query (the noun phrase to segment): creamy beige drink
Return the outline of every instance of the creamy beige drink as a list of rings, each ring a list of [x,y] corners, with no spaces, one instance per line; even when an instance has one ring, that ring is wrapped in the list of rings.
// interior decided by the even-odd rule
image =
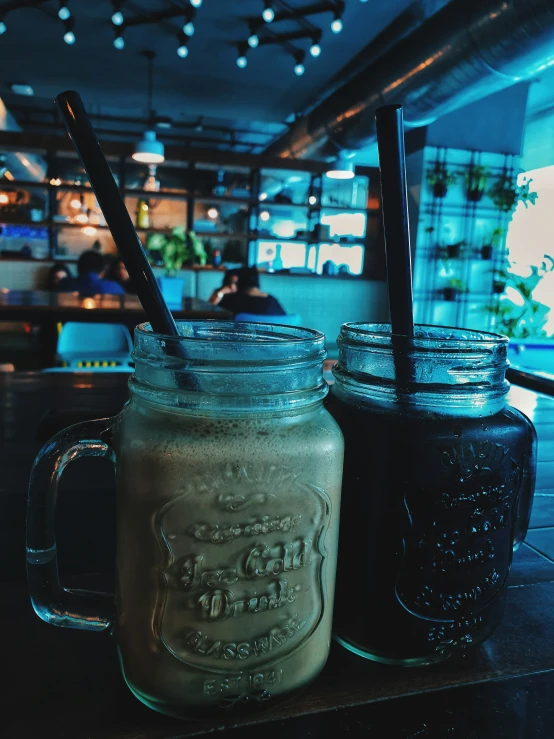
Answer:
[[[117,417],[79,424],[59,433],[42,448],[32,471],[28,512],[27,562],[31,597],[35,612],[48,623],[81,630],[113,632],[117,639],[122,670],[130,690],[149,707],[176,717],[209,719],[260,709],[306,685],[324,666],[330,647],[344,444],[341,429],[322,405],[328,389],[322,375],[325,336],[311,329],[221,321],[180,321],[178,338],[158,335],[145,324],[135,330],[135,374],[128,380],[132,398]],[[63,590],[58,581],[55,535],[55,505],[58,482],[66,465],[82,456],[104,457],[115,463],[117,488],[117,599],[104,594]]]
[[[263,702],[301,687],[318,674],[327,659],[331,634],[342,465],[342,435],[330,415],[318,404],[302,411],[214,420],[198,413],[166,409],[138,400],[128,406],[120,419],[117,477],[118,499],[117,630],[122,666],[129,686],[137,696],[157,709],[179,714],[184,707],[211,704],[224,707]]]

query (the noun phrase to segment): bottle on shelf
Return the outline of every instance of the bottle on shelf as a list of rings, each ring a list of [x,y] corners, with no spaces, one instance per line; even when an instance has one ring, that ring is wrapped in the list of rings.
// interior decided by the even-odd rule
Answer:
[[[149,220],[149,207],[147,199],[141,199],[138,201],[136,223],[137,228],[142,229],[148,229],[150,225]]]

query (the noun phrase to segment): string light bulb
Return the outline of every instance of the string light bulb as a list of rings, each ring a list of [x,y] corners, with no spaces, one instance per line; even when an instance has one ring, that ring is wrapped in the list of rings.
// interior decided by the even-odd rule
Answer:
[[[201,7],[202,3],[202,0],[190,0],[190,4],[194,7],[197,8]]]
[[[120,50],[124,49],[125,43],[123,36],[123,30],[119,28],[116,31],[115,37],[113,43],[114,47],[118,50]]]
[[[193,37],[195,30],[194,23],[191,21],[186,21],[184,24],[182,29],[184,34],[189,37]]]
[[[121,11],[123,4],[123,0],[113,0],[112,4],[113,6],[113,13],[111,17],[111,21],[115,26],[119,26],[123,25],[124,21],[124,17]]]
[[[343,29],[343,23],[342,18],[340,12],[337,11],[333,20],[330,27],[332,32],[336,34],[340,33]]]
[[[0,20],[0,35],[4,34],[7,30],[7,28],[6,24],[4,20]]]
[[[238,45],[238,55],[236,61],[237,66],[241,69],[244,69],[247,65],[247,59],[246,54],[248,47],[246,44],[242,43]]]
[[[315,58],[319,57],[321,53],[321,47],[320,45],[315,39],[310,47],[310,55]]]
[[[72,17],[69,17],[67,20],[63,21],[66,30],[65,31],[63,38],[66,44],[71,45],[75,44],[76,38],[73,29],[74,26]]]
[[[274,20],[275,14],[270,0],[265,0],[265,6],[261,16],[266,23],[270,23]]]
[[[218,211],[215,207],[212,207],[208,209],[207,214],[210,219],[215,219],[219,216],[219,212]]]
[[[294,68],[295,75],[299,76],[303,75],[305,71],[304,60],[304,55],[305,54],[301,53],[294,56],[296,61]]]
[[[177,53],[180,58],[185,58],[189,55],[188,43],[188,39],[182,32],[179,36],[179,44],[177,48]]]
[[[270,217],[270,213],[266,210],[263,211],[259,213],[261,214],[259,215],[260,219],[262,222],[266,222],[269,221]]]
[[[60,20],[65,21],[69,19],[71,15],[71,11],[69,9],[65,0],[60,0],[59,4],[58,17]]]
[[[250,28],[250,34],[247,40],[248,45],[252,48],[257,48],[259,44],[259,38],[257,34],[257,29],[255,25],[251,23]]]

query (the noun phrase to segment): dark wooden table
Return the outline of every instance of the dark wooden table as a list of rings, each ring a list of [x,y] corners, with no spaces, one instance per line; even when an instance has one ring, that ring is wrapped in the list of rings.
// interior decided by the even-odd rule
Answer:
[[[98,295],[92,298],[83,297],[76,293],[60,293],[44,291],[35,291],[9,290],[3,287],[0,291],[0,321],[28,322],[40,326],[40,341],[41,367],[53,366],[57,339],[57,323],[71,321],[105,323],[118,323],[126,325],[132,333],[136,325],[147,320],[146,316],[137,297],[133,295]],[[215,319],[226,320],[232,318],[231,313],[200,299],[187,297],[183,298],[181,308],[171,309],[175,319]]]
[[[46,318],[52,318],[56,321],[107,322],[115,322],[124,323],[129,320],[137,324],[147,319],[137,297],[133,295],[98,295],[92,298],[81,297],[78,293],[60,293],[44,291],[34,291],[8,290],[3,287],[0,291],[0,320],[34,322],[39,323]],[[181,307],[171,311],[176,319],[193,318],[225,318],[231,316],[228,312],[203,300],[188,297],[183,299]]]
[[[521,739],[554,737],[554,399],[514,386],[509,400],[533,419],[539,434],[538,482],[530,530],[525,544],[517,551],[510,580],[507,611],[502,625],[486,644],[463,657],[429,668],[398,668],[382,666],[357,658],[334,644],[324,673],[301,695],[260,715],[228,723],[226,735],[234,739],[273,737],[328,739],[363,737],[413,739]],[[35,739],[39,736],[67,739],[172,739],[204,735],[223,728],[222,724],[180,722],[160,716],[138,703],[125,687],[119,672],[113,639],[109,636],[59,629],[42,623],[31,610],[24,578],[24,524],[26,487],[33,458],[43,442],[58,429],[74,421],[116,413],[126,398],[126,378],[120,375],[67,375],[7,374],[0,377],[0,602],[4,687],[0,694],[0,735],[10,739]],[[86,586],[92,582],[113,580],[114,536],[114,495],[111,469],[96,460],[81,460],[68,468],[60,495],[58,541],[62,581]]]

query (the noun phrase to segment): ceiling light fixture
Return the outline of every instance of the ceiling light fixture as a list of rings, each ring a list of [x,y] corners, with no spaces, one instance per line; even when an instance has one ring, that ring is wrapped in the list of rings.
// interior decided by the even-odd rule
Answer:
[[[327,177],[334,179],[345,180],[354,178],[355,174],[355,166],[353,161],[349,159],[345,152],[341,152],[338,156],[332,163],[326,174]]]
[[[265,6],[262,15],[263,20],[267,23],[271,23],[274,19],[275,15],[272,5],[271,0],[265,0]]]
[[[123,7],[124,0],[112,0],[113,12],[111,19],[112,23],[116,26],[121,26],[124,22],[124,17],[121,11],[122,5]]]
[[[124,49],[125,43],[123,36],[123,28],[116,28],[115,33],[113,44],[116,49],[120,50]]]
[[[295,56],[296,63],[294,67],[294,73],[298,76],[302,76],[305,71],[304,60],[305,56],[304,52],[298,52]]]
[[[3,205],[8,203],[9,202],[9,198],[7,194],[5,193],[0,193],[0,204],[2,204]]]
[[[34,96],[34,90],[31,85],[14,83],[15,84],[11,84],[11,89],[14,94],[26,96]]]
[[[66,44],[71,45],[75,44],[76,38],[73,29],[74,25],[73,18],[69,17],[67,20],[63,21],[65,28],[65,32],[63,38]]]
[[[148,164],[159,164],[165,160],[163,143],[157,140],[155,131],[150,128],[144,132],[143,138],[137,144],[132,157],[135,161]],[[147,59],[148,63],[147,98],[148,113],[150,126],[154,126],[155,116],[155,112],[153,108],[153,62],[156,56],[155,52],[151,50],[146,50],[140,53]]]
[[[314,195],[310,195],[308,199],[309,204],[311,205],[315,205],[317,202],[317,197]]]
[[[207,216],[211,219],[215,219],[217,218],[219,214],[218,210],[214,207],[210,207],[207,212]]]
[[[59,0],[59,4],[58,17],[60,20],[65,21],[70,18],[71,12],[67,6],[66,0]]]
[[[82,233],[88,236],[95,236],[97,232],[97,229],[93,226],[86,226],[80,230]]]
[[[264,201],[268,198],[268,194],[265,192],[261,192],[259,195],[259,200],[263,202]]]
[[[177,52],[178,56],[182,58],[186,58],[189,54],[188,43],[188,38],[182,31],[179,35],[179,44],[177,48]]]
[[[260,213],[260,219],[262,222],[266,222],[269,221],[270,217],[271,217],[269,212],[265,210],[261,212]]]
[[[75,209],[77,209],[81,208],[81,202],[79,199],[75,198],[73,198],[70,202],[70,206]]]
[[[135,151],[132,155],[132,158],[136,161],[149,164],[157,164],[163,162],[165,158],[164,153],[164,147],[163,143],[157,140],[155,132],[150,130],[144,132],[143,138],[136,145]]]

